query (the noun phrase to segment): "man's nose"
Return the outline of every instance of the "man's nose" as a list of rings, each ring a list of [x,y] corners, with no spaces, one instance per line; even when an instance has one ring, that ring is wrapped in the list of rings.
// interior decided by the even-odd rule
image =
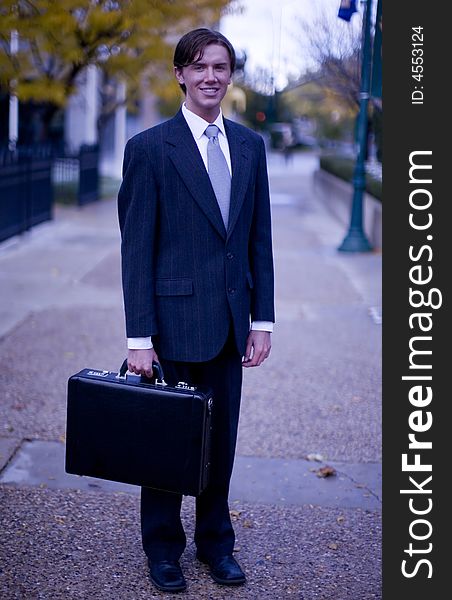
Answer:
[[[205,76],[206,81],[212,81],[216,79],[216,77],[215,72],[213,67],[207,67],[206,71]]]

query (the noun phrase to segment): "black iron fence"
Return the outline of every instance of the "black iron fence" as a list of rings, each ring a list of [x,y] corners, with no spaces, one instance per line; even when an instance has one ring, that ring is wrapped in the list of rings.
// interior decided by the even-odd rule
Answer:
[[[6,148],[0,148],[0,241],[29,230],[33,226],[51,219],[55,186],[62,184],[68,184],[76,190],[76,203],[81,206],[99,199],[99,145],[83,145],[77,155],[64,156],[56,152],[55,148],[47,145],[40,145],[31,147],[18,147],[13,152]]]
[[[98,145],[82,145],[77,155],[59,154],[54,157],[52,172],[52,178],[55,185],[60,186],[71,186],[64,188],[66,193],[75,193],[75,202],[80,206],[98,200],[99,196],[99,149]]]
[[[74,183],[78,184],[79,176],[79,161],[78,156],[58,155],[54,157],[52,167],[52,179],[55,184],[66,183]]]
[[[53,192],[51,177],[51,169],[52,159],[49,147],[44,147],[37,148],[19,148],[14,151],[6,149],[0,150],[0,241],[28,230],[33,226],[52,218]]]

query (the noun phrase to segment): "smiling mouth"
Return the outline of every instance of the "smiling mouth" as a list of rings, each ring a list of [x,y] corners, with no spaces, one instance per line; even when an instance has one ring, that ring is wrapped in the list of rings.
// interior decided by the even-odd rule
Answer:
[[[200,88],[202,92],[206,93],[211,94],[218,92],[218,89],[220,88]]]

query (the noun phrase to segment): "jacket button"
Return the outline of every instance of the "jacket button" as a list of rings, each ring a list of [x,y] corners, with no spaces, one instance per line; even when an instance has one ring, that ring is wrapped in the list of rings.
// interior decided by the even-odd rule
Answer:
[[[235,293],[236,289],[234,288],[229,288],[228,291],[231,295]]]
[[[234,254],[230,252],[229,251],[226,255],[226,257],[230,260],[234,258]]]

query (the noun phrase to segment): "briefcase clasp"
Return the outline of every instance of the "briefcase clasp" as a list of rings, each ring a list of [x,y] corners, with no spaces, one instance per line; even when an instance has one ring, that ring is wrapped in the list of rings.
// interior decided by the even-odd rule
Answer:
[[[194,386],[190,386],[188,383],[181,381],[177,383],[176,388],[184,389],[188,390],[195,391],[196,388]]]
[[[160,380],[156,379],[154,384],[157,385],[163,386],[167,386],[168,385],[165,381],[164,379]]]

